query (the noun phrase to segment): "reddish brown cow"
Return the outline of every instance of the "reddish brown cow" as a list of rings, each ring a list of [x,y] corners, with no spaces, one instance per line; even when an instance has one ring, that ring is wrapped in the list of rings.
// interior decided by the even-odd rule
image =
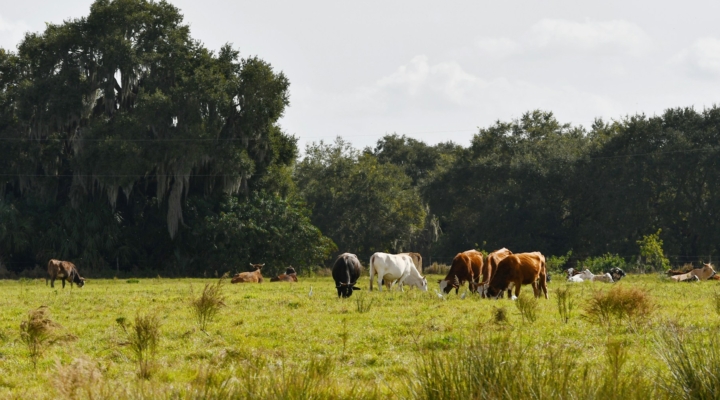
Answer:
[[[277,276],[270,279],[271,282],[276,282],[280,281],[287,282],[296,282],[298,281],[296,272],[293,267],[288,267],[285,272],[285,273]]]
[[[72,288],[73,282],[79,287],[83,287],[85,283],[85,279],[80,276],[75,265],[71,262],[51,259],[48,264],[48,273],[50,277],[50,283],[51,287],[54,287],[54,281],[59,277],[62,281],[62,286],[64,289],[66,278],[70,283]],[[46,277],[46,286],[49,279]]]
[[[231,283],[263,283],[263,278],[260,269],[266,264],[254,264],[250,263],[251,267],[255,270],[251,272],[245,272],[236,274],[231,278]]]
[[[503,248],[488,254],[487,259],[483,267],[482,272],[483,277],[480,286],[482,289],[482,297],[486,297],[486,290],[492,277],[497,269],[498,264],[506,257],[513,254],[511,251],[505,248]]]
[[[491,279],[487,291],[488,297],[498,297],[505,290],[514,288],[515,292],[513,299],[516,299],[520,292],[521,285],[532,284],[535,297],[540,297],[540,291],[544,292],[545,298],[548,298],[547,290],[545,257],[540,252],[533,252],[531,253],[525,253],[509,255],[499,263],[497,269]]]
[[[475,250],[468,250],[457,254],[453,260],[449,271],[445,278],[439,281],[441,291],[447,294],[454,288],[457,294],[460,286],[464,285],[465,281],[469,282],[471,292],[476,291],[479,284],[480,277],[484,262],[482,253]]]

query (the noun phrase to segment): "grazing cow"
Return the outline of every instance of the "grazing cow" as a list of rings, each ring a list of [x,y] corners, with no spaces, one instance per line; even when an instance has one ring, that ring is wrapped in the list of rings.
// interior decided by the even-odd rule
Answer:
[[[48,262],[48,273],[50,277],[50,284],[54,289],[54,281],[59,277],[62,281],[62,286],[64,289],[66,279],[70,282],[71,288],[74,282],[79,287],[83,287],[85,283],[85,279],[81,277],[75,265],[71,262],[52,259]],[[46,286],[48,281],[46,277]]]
[[[486,291],[492,276],[497,269],[498,264],[503,259],[512,254],[512,252],[505,248],[503,248],[488,254],[487,259],[482,268],[482,273],[483,277],[480,286],[482,289],[482,297],[486,297]],[[510,296],[510,292],[508,290],[508,296]]]
[[[398,253],[401,255],[406,255],[410,256],[412,260],[418,271],[422,273],[423,268],[422,263],[422,257],[419,253],[409,252],[407,253]],[[383,278],[382,283],[383,284],[384,284],[389,291],[391,287],[395,282],[396,281],[385,281]]]
[[[291,266],[286,269],[285,273],[277,276],[270,279],[271,282],[283,281],[284,282],[296,282],[298,281],[296,272],[292,266]]]
[[[373,276],[376,271],[377,275],[378,285],[378,290],[382,292],[382,281],[391,282],[397,280],[402,290],[405,283],[415,286],[424,291],[427,291],[427,282],[426,278],[422,277],[417,269],[415,264],[410,256],[406,254],[400,254],[396,255],[378,252],[371,256],[369,265],[370,285],[370,290],[372,290],[373,280]]]
[[[454,288],[458,295],[459,287],[467,281],[469,282],[470,290],[474,292],[478,288],[484,262],[482,253],[475,250],[470,250],[457,254],[453,260],[449,271],[445,278],[438,281],[441,291],[447,294]]]
[[[693,276],[697,276],[701,280],[707,280],[713,277],[716,273],[713,268],[712,264],[704,264],[702,268],[698,269],[694,269],[687,273],[680,275],[676,275],[669,277],[678,282],[683,281]]]
[[[336,260],[332,269],[332,275],[336,285],[337,292],[339,297],[347,298],[350,297],[355,290],[361,290],[359,287],[355,286],[360,276],[362,267],[356,255],[349,253],[342,253]]]
[[[231,283],[263,283],[263,278],[261,272],[261,268],[266,264],[254,264],[250,263],[250,265],[254,270],[251,272],[244,272],[235,274],[231,279]]]
[[[614,281],[616,282],[626,276],[626,273],[621,269],[617,267],[612,267],[608,272],[611,276]]]
[[[545,257],[539,252],[533,252],[531,253],[525,253],[509,255],[499,263],[497,269],[491,279],[487,291],[488,297],[493,297],[498,298],[504,290],[514,289],[515,293],[512,297],[513,300],[519,296],[521,285],[532,284],[535,297],[539,297],[542,290],[547,300],[546,266]]]

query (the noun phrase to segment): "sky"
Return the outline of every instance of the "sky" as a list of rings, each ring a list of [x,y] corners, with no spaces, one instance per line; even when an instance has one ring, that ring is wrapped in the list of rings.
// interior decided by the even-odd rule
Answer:
[[[371,147],[385,134],[398,133],[432,144],[449,141],[468,146],[473,134],[499,120],[508,121],[534,109],[552,111],[561,122],[589,127],[595,119],[616,120],[639,113],[654,116],[671,107],[694,107],[697,111],[720,103],[720,1],[555,1],[551,0],[461,1],[328,1],[324,0],[280,1],[171,0],[182,12],[194,38],[213,50],[231,42],[244,56],[257,56],[271,63],[277,71],[283,71],[291,82],[291,104],[280,122],[285,131],[298,137],[301,150],[308,143],[342,137],[358,148]],[[0,0],[0,47],[13,50],[26,31],[43,31],[46,22],[59,23],[66,19],[88,15],[91,0]]]

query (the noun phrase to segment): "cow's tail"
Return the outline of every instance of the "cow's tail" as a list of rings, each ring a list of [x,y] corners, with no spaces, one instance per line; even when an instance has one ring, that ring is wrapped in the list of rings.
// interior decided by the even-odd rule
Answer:
[[[373,254],[370,259],[369,268],[370,292],[371,291],[373,290],[373,284],[374,268],[374,264],[375,254]]]

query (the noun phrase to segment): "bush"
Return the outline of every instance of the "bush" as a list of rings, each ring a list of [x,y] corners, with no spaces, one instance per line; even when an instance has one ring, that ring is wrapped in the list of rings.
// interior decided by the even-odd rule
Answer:
[[[425,268],[423,272],[427,274],[446,275],[451,267],[449,265],[441,264],[434,262],[433,264]]]
[[[607,291],[599,291],[595,292],[587,303],[585,310],[587,319],[598,324],[607,326],[614,320],[619,321],[625,319],[634,322],[641,320],[649,316],[653,309],[649,294],[644,289],[636,288],[625,288],[621,286],[616,286]]]
[[[645,271],[664,271],[670,268],[670,261],[665,257],[663,249],[663,242],[659,237],[662,230],[659,229],[655,234],[645,235],[642,240],[637,241],[637,243],[640,247],[640,253],[641,259],[644,258],[643,264]]]
[[[586,268],[597,274],[600,273],[604,273],[615,267],[619,268],[623,270],[627,270],[628,266],[627,262],[623,258],[616,254],[615,255],[608,253],[600,257],[590,257],[581,262],[582,269]]]
[[[572,255],[572,251],[570,251],[564,256],[551,256],[547,259],[546,263],[546,267],[548,272],[562,272],[565,265]]]

